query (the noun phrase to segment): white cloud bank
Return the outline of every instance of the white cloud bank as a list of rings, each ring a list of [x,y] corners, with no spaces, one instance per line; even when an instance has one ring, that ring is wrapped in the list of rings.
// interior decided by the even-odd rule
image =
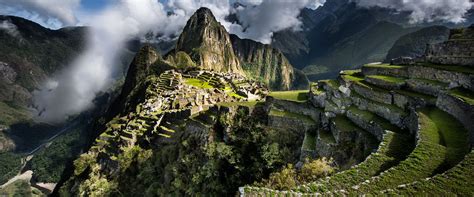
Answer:
[[[468,10],[472,9],[474,6],[474,2],[471,2],[471,0],[354,0],[359,6],[366,7],[370,7],[375,6],[388,8],[393,9],[400,11],[406,11],[411,12],[410,17],[410,23],[417,23],[437,21],[443,21],[457,23],[463,22],[465,19],[464,17]]]

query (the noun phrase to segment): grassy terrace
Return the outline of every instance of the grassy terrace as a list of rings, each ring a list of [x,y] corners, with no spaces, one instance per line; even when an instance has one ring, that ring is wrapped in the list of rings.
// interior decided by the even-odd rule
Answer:
[[[431,95],[423,94],[424,93],[412,92],[414,91],[399,89],[401,90],[394,90],[394,92],[395,92],[402,95],[415,98],[421,98],[426,101],[432,103],[436,103],[437,98]]]
[[[309,91],[307,90],[298,90],[294,91],[280,91],[270,92],[269,95],[277,99],[292,101],[299,102],[306,102],[308,99],[308,95]]]
[[[358,131],[362,130],[350,120],[345,116],[341,115],[337,115],[336,117],[331,120],[334,121],[335,124],[338,129],[344,132],[345,131]]]
[[[382,64],[366,64],[368,65],[364,65],[363,67],[371,68],[375,68],[392,69],[402,69],[407,67],[405,66],[398,65]]]
[[[382,75],[368,75],[365,77],[369,78],[381,80],[389,83],[396,84],[404,84],[406,80],[407,79],[395,77]]]
[[[407,159],[401,162],[396,166],[384,172],[384,174],[370,180],[370,184],[360,184],[358,190],[352,189],[351,188],[350,193],[372,193],[386,189],[396,187],[399,185],[408,183],[430,177],[434,174],[438,173],[445,167],[445,162],[454,161],[445,155],[452,153],[449,149],[457,147],[450,141],[463,137],[457,134],[464,132],[455,130],[461,125],[457,122],[450,122],[453,120],[443,120],[449,116],[449,115],[437,109],[424,109],[419,111],[419,122],[420,126],[419,135],[419,140],[417,145]],[[445,130],[449,127],[455,126],[452,130]],[[452,136],[447,135],[450,132]]]
[[[209,89],[214,88],[213,86],[209,84],[210,83],[199,79],[189,78],[184,80],[184,83],[188,85],[193,86],[204,89]]]
[[[445,163],[445,167],[450,168],[460,162],[468,151],[469,147],[467,139],[468,139],[468,133],[459,121],[449,114],[438,109],[432,109],[425,112],[436,124],[441,138],[441,144],[447,148],[447,154]]]
[[[340,75],[342,79],[346,80],[347,81],[352,81],[356,83],[364,80],[363,76],[354,75],[354,74],[352,75]]]
[[[391,132],[387,132],[384,136],[383,140],[380,144],[377,152],[371,154],[365,161],[350,169],[331,176],[330,179],[321,179],[317,181],[300,187],[294,190],[302,192],[319,192],[319,193],[344,189],[347,189],[356,184],[368,179],[373,176],[377,176],[381,172],[397,164],[404,159],[411,149],[406,147],[412,146],[408,137],[401,134]]]
[[[284,117],[296,119],[301,120],[307,123],[311,124],[315,124],[315,121],[310,117],[306,115],[295,113],[289,112],[287,111],[283,111],[275,109],[271,109],[269,115],[272,116]]]
[[[363,117],[367,122],[371,122],[372,121],[376,123],[382,127],[383,129],[392,131],[397,133],[401,133],[402,132],[401,129],[396,126],[392,124],[388,121],[381,117],[371,112],[363,110],[361,110],[354,106],[352,106],[348,108],[348,111],[350,111],[355,114],[357,114]]]
[[[436,175],[432,179],[426,180],[421,180],[407,186],[403,188],[398,188],[394,191],[389,193],[394,195],[413,196],[419,195],[432,196],[440,195],[447,196],[455,195],[466,196],[474,196],[474,182],[471,180],[474,176],[474,153],[472,150],[464,159],[464,160],[457,165],[451,169],[442,174]]]
[[[462,88],[457,88],[449,91],[449,94],[460,99],[464,101],[470,105],[474,105],[474,93],[472,91]]]
[[[318,81],[319,83],[326,84],[332,88],[333,89],[338,89],[340,85],[338,81],[336,80],[322,80]]]

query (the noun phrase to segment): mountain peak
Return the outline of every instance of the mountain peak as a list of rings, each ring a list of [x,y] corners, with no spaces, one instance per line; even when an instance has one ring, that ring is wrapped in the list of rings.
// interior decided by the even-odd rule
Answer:
[[[203,7],[198,9],[188,21],[183,31],[178,40],[175,51],[177,52],[182,51],[190,55],[190,56],[201,68],[223,72],[231,72],[242,73],[242,69],[238,60],[233,51],[231,41],[229,35],[226,30],[215,18],[210,9]]]

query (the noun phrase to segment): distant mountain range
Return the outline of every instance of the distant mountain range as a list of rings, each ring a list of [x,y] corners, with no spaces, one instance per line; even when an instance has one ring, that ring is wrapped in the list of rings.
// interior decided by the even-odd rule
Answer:
[[[353,2],[346,0],[328,0],[325,4],[315,10],[307,9],[302,10],[300,17],[303,23],[303,31],[297,32],[286,30],[275,33],[273,40],[272,45],[281,50],[293,65],[299,69],[303,69],[311,80],[334,77],[342,69],[354,68],[366,63],[383,61],[391,48],[399,38],[405,35],[416,31],[422,28],[437,25],[441,25],[449,27],[462,26],[467,26],[474,21],[474,11],[470,11],[467,15],[467,19],[465,23],[457,24],[437,22],[420,24],[409,24],[409,13],[405,12],[398,12],[389,9],[376,7],[370,8],[365,8],[359,7]],[[430,36],[427,29],[423,35]],[[436,38],[435,41],[443,41]],[[439,32],[432,33],[439,35]],[[421,41],[415,45],[421,44]]]

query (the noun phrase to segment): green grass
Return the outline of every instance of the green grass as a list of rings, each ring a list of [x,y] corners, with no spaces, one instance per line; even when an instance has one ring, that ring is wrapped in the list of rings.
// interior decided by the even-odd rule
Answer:
[[[383,129],[393,131],[391,132],[401,133],[401,129],[396,126],[391,124],[390,122],[379,116],[371,112],[363,110],[358,109],[356,106],[352,106],[348,108],[348,111],[351,111],[352,113],[360,115],[368,122],[372,121],[381,126]]]
[[[445,173],[434,176],[432,179],[426,180],[420,180],[406,187],[402,188],[398,188],[389,193],[393,195],[412,196],[450,196],[454,195],[465,196],[474,196],[474,182],[471,180],[474,176],[474,152],[471,151],[459,164],[445,172]]]
[[[362,77],[351,75],[340,75],[341,77],[342,78],[346,80],[355,82],[359,82],[364,80],[364,78]]]
[[[333,120],[335,124],[338,129],[344,132],[355,131],[360,131],[361,129],[345,116],[341,115],[339,115],[332,119]]]
[[[451,115],[438,109],[432,109],[425,112],[431,119],[435,123],[439,133],[441,140],[441,144],[447,147],[447,153],[446,164],[448,168],[449,168],[457,164],[464,156],[467,152],[469,148],[468,141],[468,133],[461,123]]]
[[[214,88],[213,86],[209,84],[210,83],[205,81],[198,79],[189,78],[184,80],[185,84],[193,86],[204,89],[209,89]]]
[[[456,123],[451,124],[439,119],[442,118],[446,118],[446,113],[441,112],[437,109],[423,109],[418,112],[420,128],[419,133],[419,140],[417,146],[408,157],[408,158],[375,179],[371,179],[370,184],[360,185],[359,190],[351,189],[349,193],[354,193],[358,194],[365,193],[372,193],[386,189],[395,187],[401,184],[404,184],[430,177],[435,173],[439,173],[447,159],[446,155],[450,153],[449,146],[447,149],[444,145],[446,140],[445,132],[443,130],[449,126],[455,126]],[[453,138],[458,139],[459,136]]]
[[[382,64],[373,64],[371,65],[365,65],[362,67],[373,68],[379,68],[394,69],[401,69],[407,67],[405,66],[398,65]]]
[[[342,75],[355,75],[360,74],[361,70],[359,69],[355,69],[357,70],[343,70],[339,73]]]
[[[388,76],[380,75],[369,75],[365,77],[370,78],[371,78],[385,81],[389,83],[398,84],[404,84],[406,79],[402,78]]]
[[[307,123],[314,124],[316,123],[312,118],[306,115],[284,111],[275,109],[271,109],[269,115],[272,116],[284,117],[296,119],[301,120]]]
[[[305,135],[302,148],[305,150],[315,150],[316,148],[316,142],[317,134],[315,133],[306,131],[305,134]]]
[[[276,98],[275,99],[287,100],[289,101],[302,102],[306,102],[308,99],[308,95],[309,91],[307,90],[297,90],[295,91],[279,91],[271,92],[270,91],[269,96]]]
[[[333,89],[338,89],[340,85],[340,83],[336,80],[320,80],[319,83],[323,83],[328,85],[329,86]]]
[[[311,91],[314,95],[319,95],[325,92],[323,88],[319,87],[317,83],[311,83],[310,87]]]
[[[456,88],[449,91],[449,94],[463,100],[464,101],[470,105],[474,105],[474,93],[471,91],[464,88]]]
[[[295,190],[302,192],[325,192],[350,188],[352,186],[380,173],[397,164],[404,159],[411,149],[409,137],[402,134],[387,132],[378,148],[377,152],[373,153],[364,161],[358,165],[348,170],[336,174],[330,177],[330,179],[321,179],[315,182],[306,185]]]

